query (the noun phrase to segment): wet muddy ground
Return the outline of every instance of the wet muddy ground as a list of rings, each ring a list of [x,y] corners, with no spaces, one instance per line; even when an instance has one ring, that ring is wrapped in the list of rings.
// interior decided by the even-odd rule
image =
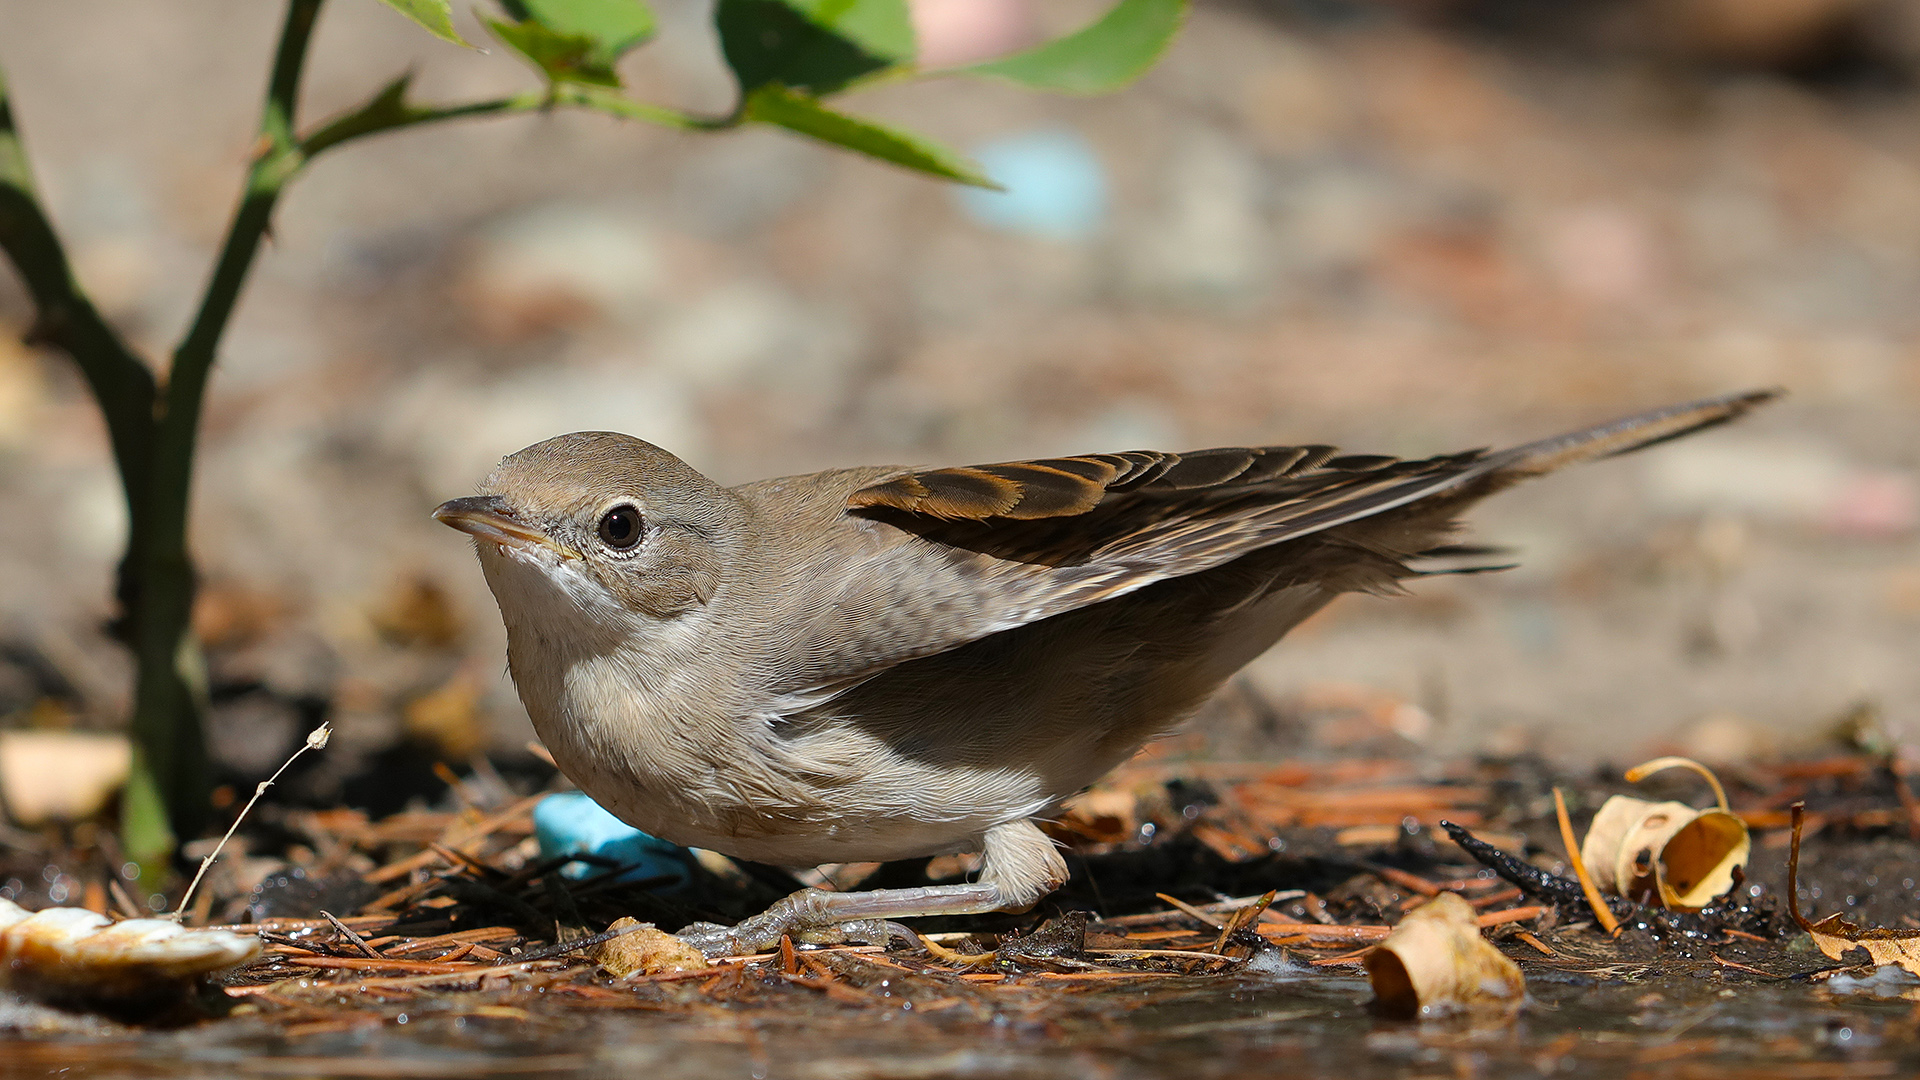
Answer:
[[[1496,1076],[1500,1075],[1830,1077],[1904,1075],[1920,1067],[1920,980],[1855,953],[1830,961],[1786,916],[1784,798],[1809,804],[1798,897],[1811,919],[1837,911],[1866,926],[1914,928],[1920,857],[1913,816],[1885,759],[1850,755],[1746,770],[1727,778],[1735,811],[1756,828],[1749,871],[1727,902],[1688,918],[1624,906],[1623,931],[1608,937],[1584,904],[1514,887],[1448,840],[1439,820],[1457,821],[1551,876],[1567,871],[1550,808],[1555,776],[1535,762],[1485,762],[1425,772],[1410,762],[1356,761],[1251,766],[1136,764],[1082,799],[1057,827],[1073,850],[1074,883],[1030,915],[924,921],[918,929],[978,962],[943,961],[923,947],[827,946],[724,959],[707,969],[613,978],[581,946],[623,913],[675,926],[694,918],[738,918],[795,883],[773,868],[704,863],[689,888],[665,897],[603,878],[566,879],[529,844],[528,799],[371,821],[351,812],[294,810],[264,816],[234,867],[268,871],[247,889],[234,869],[196,909],[265,932],[263,959],[206,987],[198,1004],[134,1025],[15,1000],[0,1008],[0,1075],[537,1076],[777,1077],[1176,1076]],[[1442,890],[1467,898],[1490,938],[1525,971],[1528,1000],[1517,1018],[1390,1019],[1374,1004],[1359,957],[1409,909]],[[69,848],[29,888],[17,861],[7,882],[27,907],[43,907],[63,881],[80,897],[128,890],[88,880],[84,853]],[[965,872],[949,864],[826,868],[826,883],[903,883]],[[1617,782],[1562,778],[1580,825]],[[1640,793],[1685,798],[1688,781],[1670,778]]]
[[[837,1001],[810,989],[746,977],[750,999],[723,1004],[627,989],[618,1003],[582,1001],[560,990],[528,985],[493,994],[463,994],[398,1008],[352,991],[315,998],[315,1011],[350,1013],[351,1024],[309,1021],[305,1032],[269,1015],[241,1016],[179,1033],[10,1043],[6,1071],[84,1075],[437,1076],[864,1077],[1219,1077],[1273,1074],[1346,1077],[1523,1075],[1761,1077],[1903,1076],[1920,1067],[1913,1003],[1887,985],[1814,985],[1708,972],[1630,979],[1572,973],[1531,965],[1529,1006],[1513,1025],[1385,1021],[1370,1014],[1365,980],[1344,972],[1243,973],[1209,978],[1146,978],[1076,985],[1030,975],[989,987],[947,979],[904,990],[876,969],[856,983],[868,1001]]]

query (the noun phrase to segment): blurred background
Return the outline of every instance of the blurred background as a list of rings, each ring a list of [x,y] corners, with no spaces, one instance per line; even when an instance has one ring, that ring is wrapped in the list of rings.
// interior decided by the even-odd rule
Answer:
[[[194,520],[219,763],[244,792],[325,717],[337,736],[301,781],[307,796],[391,810],[443,765],[525,762],[531,731],[504,672],[504,636],[466,540],[427,517],[520,446],[572,429],[615,428],[663,445],[723,482],[858,463],[955,464],[1066,452],[1312,441],[1408,456],[1513,442],[1687,397],[1778,383],[1792,396],[1735,427],[1520,488],[1475,515],[1475,538],[1514,547],[1524,565],[1506,574],[1415,583],[1408,598],[1348,597],[1254,664],[1169,752],[1242,756],[1540,754],[1565,762],[1624,761],[1669,748],[1728,763],[1851,740],[1920,737],[1920,301],[1920,0],[1200,0],[1183,37],[1140,85],[1105,99],[1062,99],[958,79],[870,89],[845,104],[971,152],[1011,188],[1003,197],[959,190],[766,129],[703,137],[575,114],[468,123],[382,137],[325,159],[291,191],[222,353],[208,407]],[[44,194],[96,299],[150,356],[164,356],[196,299],[247,161],[279,7],[254,0],[0,0],[0,56]],[[13,276],[0,276],[0,729],[111,731],[126,713],[130,664],[102,630],[125,523],[100,421],[68,361],[17,345],[30,310]],[[423,99],[477,98],[536,85],[513,58],[438,43],[374,0],[335,0],[322,15],[305,115],[342,109],[410,66]],[[915,18],[929,65],[999,54],[1086,22],[1104,5],[1076,0],[925,0]],[[732,92],[699,1],[657,0],[664,33],[622,65],[642,96],[722,112]]]

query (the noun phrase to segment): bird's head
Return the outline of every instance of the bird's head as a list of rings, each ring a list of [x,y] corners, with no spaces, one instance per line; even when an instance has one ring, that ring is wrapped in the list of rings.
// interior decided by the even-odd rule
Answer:
[[[510,630],[520,622],[546,634],[564,633],[570,626],[593,637],[596,630],[614,635],[675,619],[705,606],[721,586],[739,504],[729,493],[669,453],[641,440],[610,432],[579,432],[546,440],[506,457],[484,483],[480,495],[450,500],[433,511],[438,520],[473,536],[483,567]]]

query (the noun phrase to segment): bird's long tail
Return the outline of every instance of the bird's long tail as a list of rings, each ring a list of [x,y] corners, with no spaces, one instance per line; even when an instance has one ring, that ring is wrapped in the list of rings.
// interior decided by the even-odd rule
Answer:
[[[1769,388],[1675,405],[1644,412],[1566,434],[1529,443],[1490,455],[1482,464],[1485,472],[1512,481],[1550,472],[1571,464],[1628,453],[1731,421],[1783,393],[1779,388]]]

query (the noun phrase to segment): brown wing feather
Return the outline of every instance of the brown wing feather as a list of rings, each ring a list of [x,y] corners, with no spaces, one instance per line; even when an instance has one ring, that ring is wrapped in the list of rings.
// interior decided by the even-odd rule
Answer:
[[[1410,462],[1379,455],[1336,456],[1332,446],[1313,445],[1210,449],[1185,453],[1135,452],[916,471],[861,488],[846,501],[851,512],[885,521],[943,544],[1026,565],[1106,567],[1117,586],[1148,568],[1278,540],[1274,529],[1286,520],[1324,521],[1343,507],[1371,506],[1385,489],[1402,492],[1407,482],[1423,486],[1455,476],[1485,456],[1481,450]],[[1102,571],[1082,581],[1083,587],[1110,576]]]
[[[902,473],[859,488],[844,503],[856,515],[889,524],[933,543],[880,545],[863,573],[835,575],[846,590],[796,624],[792,652],[809,662],[795,680],[795,693],[845,684],[886,666],[1229,562],[1254,551],[1371,518],[1365,536],[1329,533],[1330,543],[1357,545],[1375,559],[1402,560],[1443,541],[1453,518],[1464,506],[1509,483],[1582,460],[1622,453],[1723,422],[1774,396],[1765,391],[1669,407],[1496,453],[1479,450],[1412,461],[1372,455],[1339,456],[1326,446],[1230,448],[1179,454],[1140,451]]]
[[[1179,454],[1147,451],[1031,460],[916,471],[862,488],[847,498],[849,510],[873,512],[894,511],[949,521],[1033,520],[1083,515],[1114,494],[1153,495],[1259,485],[1323,465],[1335,451],[1331,447],[1317,446],[1215,448]],[[1343,461],[1384,465],[1396,459],[1352,457]]]

